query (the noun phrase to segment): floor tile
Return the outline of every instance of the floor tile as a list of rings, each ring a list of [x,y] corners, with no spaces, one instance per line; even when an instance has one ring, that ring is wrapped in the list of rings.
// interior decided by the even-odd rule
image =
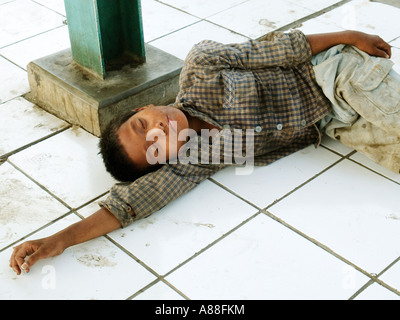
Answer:
[[[63,25],[63,21],[65,17],[34,2],[29,0],[19,0],[11,2],[2,5],[0,12],[0,19],[1,23],[0,34],[0,48],[9,45],[27,38],[52,29]]]
[[[148,218],[140,220],[125,228],[114,231],[109,236],[153,269],[160,274],[165,274],[178,265],[257,212],[257,210],[209,181],[204,181],[195,189],[179,198]],[[90,207],[82,209],[78,212],[85,217],[99,209],[96,203]]]
[[[249,39],[247,38],[215,25],[206,21],[202,21],[166,36],[160,39],[150,42],[150,44],[162,50],[174,55],[183,60],[185,59],[193,45],[198,43],[203,40],[212,40],[223,43],[235,43],[247,41]]]
[[[319,19],[335,24],[344,29],[357,30],[372,34],[377,34],[387,41],[391,41],[399,36],[400,22],[398,18],[400,15],[400,8],[396,8],[392,6],[367,0],[354,0],[319,17]],[[370,19],[374,16],[373,20]]]
[[[0,250],[23,237],[64,214],[70,210],[59,202],[16,169],[6,162],[0,165]]]
[[[102,161],[101,157],[98,153],[98,138],[93,136],[82,129],[73,127],[25,150],[10,157],[9,160],[30,176],[41,184],[72,207],[78,207],[107,191],[116,182],[106,171]]]
[[[280,224],[261,214],[219,242],[215,245],[168,276],[166,280],[183,292],[191,299],[298,299],[346,299],[352,295],[357,288],[366,281],[367,277],[352,269],[334,257]]]
[[[400,204],[398,200],[400,185],[386,179],[348,160],[340,163],[277,204],[268,209],[272,213],[328,247],[365,270],[372,273],[378,273],[399,256],[400,248],[400,235],[399,231],[400,223]]]
[[[0,134],[1,138],[0,145],[0,156],[7,153],[22,147],[28,144],[45,137],[70,125],[68,123],[46,112],[42,109],[22,98],[16,98],[0,105],[0,119],[7,119],[7,121],[3,121],[0,127]]]
[[[30,90],[26,72],[20,68],[9,61],[0,56],[0,84],[1,82],[0,91],[0,103],[7,101],[26,93]]]
[[[21,67],[26,70],[28,63],[32,61],[68,48],[70,47],[69,35],[67,25],[59,28],[49,31],[14,44],[6,47],[0,50],[0,54]]]
[[[249,0],[221,0],[217,1],[209,0],[192,0],[189,2],[185,0],[160,0],[160,2],[164,3],[201,18],[205,18],[207,17],[228,9],[241,3],[248,1]]]
[[[9,266],[9,259],[12,252],[11,248],[0,253],[0,280],[2,284],[0,290],[0,299],[87,299],[126,299],[155,279],[155,277],[125,253],[105,238],[103,237],[66,249],[60,256],[38,261],[31,269],[29,273],[17,276]],[[75,222],[80,220],[72,215],[65,218],[48,227],[34,235],[33,239],[49,236]]]
[[[134,298],[133,300],[183,300],[184,298],[179,294],[168,286],[162,282],[160,281]]]
[[[227,168],[213,176],[214,179],[228,188],[261,208],[264,208],[283,196],[312,177],[331,165],[340,158],[330,151],[323,148],[315,148],[314,146],[310,146],[304,149],[264,167],[255,167],[251,175],[236,176],[234,168]]]
[[[303,7],[298,6],[288,1],[258,0],[251,0],[209,18],[207,19],[219,25],[253,39],[260,37],[278,28],[282,27],[308,15],[312,14],[312,11]]]
[[[141,1],[142,8],[144,39],[147,43],[148,42],[199,21],[199,18],[187,14],[156,1],[150,0]]]

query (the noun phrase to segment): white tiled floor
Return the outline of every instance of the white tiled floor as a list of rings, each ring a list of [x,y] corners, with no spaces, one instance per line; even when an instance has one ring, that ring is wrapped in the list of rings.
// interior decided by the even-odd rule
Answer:
[[[39,238],[53,233],[91,214],[98,209],[97,201],[106,196],[114,181],[106,172],[98,154],[97,138],[43,111],[26,100],[23,95],[29,91],[25,66],[30,61],[70,46],[63,0],[0,0],[0,299],[310,299],[399,299],[400,285],[400,176],[373,163],[362,155],[326,137],[318,150],[311,146],[269,166],[255,169],[251,176],[236,176],[233,169],[224,170],[150,217],[103,237],[68,249],[60,256],[38,262],[29,273],[18,276],[7,266],[12,247],[25,239]],[[367,0],[354,0],[332,9],[337,0],[266,1],[256,0],[187,1],[181,0],[142,0],[145,41],[183,59],[193,44],[205,38],[225,42],[240,42],[295,23],[306,33],[334,31],[352,28],[380,35],[393,45],[394,61],[400,64],[400,9]]]

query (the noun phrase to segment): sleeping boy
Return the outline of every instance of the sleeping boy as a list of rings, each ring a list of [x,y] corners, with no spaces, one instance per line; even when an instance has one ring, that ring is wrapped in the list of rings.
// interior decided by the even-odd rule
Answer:
[[[10,260],[10,266],[16,273],[27,272],[39,260],[61,254],[66,248],[95,238],[149,216],[226,166],[238,165],[237,174],[251,174],[252,166],[266,165],[312,144],[318,146],[323,132],[357,150],[384,166],[398,173],[400,169],[400,78],[392,69],[391,46],[379,37],[355,31],[307,35],[298,30],[288,33],[274,32],[257,41],[226,45],[212,41],[203,41],[193,47],[186,59],[180,77],[180,90],[174,104],[167,106],[148,106],[123,113],[111,121],[100,140],[100,148],[106,168],[119,182],[111,190],[106,200],[100,203],[100,209],[89,217],[68,227],[49,237],[25,242],[15,247]]]

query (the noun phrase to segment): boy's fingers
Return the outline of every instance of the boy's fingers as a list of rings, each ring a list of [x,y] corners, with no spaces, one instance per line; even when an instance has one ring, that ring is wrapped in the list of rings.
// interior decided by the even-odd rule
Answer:
[[[384,50],[377,48],[375,56],[388,59],[390,58],[389,54]]]
[[[40,250],[38,250],[31,255],[25,259],[24,263],[21,265],[21,269],[25,272],[29,272],[31,266],[32,267],[39,259],[40,261],[41,257]]]
[[[14,248],[13,252],[10,259],[10,263],[9,265],[18,275],[22,272],[21,271],[17,262],[16,263],[15,255],[17,248]]]
[[[379,55],[380,57],[389,58],[391,57],[391,46],[386,42],[380,38],[380,43],[378,43],[377,48],[377,49],[381,51],[381,55]]]
[[[37,250],[31,243],[27,242],[26,242],[16,247],[15,247],[10,259],[10,266],[18,275],[21,273],[21,269],[22,270],[26,272],[29,272],[29,268],[39,259],[39,257],[35,257],[35,251]],[[30,256],[27,258],[25,257]]]

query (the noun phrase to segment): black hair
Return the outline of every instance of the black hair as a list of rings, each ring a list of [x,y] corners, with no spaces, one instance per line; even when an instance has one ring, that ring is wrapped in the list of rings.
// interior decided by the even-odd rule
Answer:
[[[160,168],[160,165],[150,165],[145,168],[139,168],[130,158],[120,142],[118,134],[118,130],[122,124],[126,122],[129,118],[135,114],[136,110],[131,110],[117,116],[109,122],[101,136],[99,143],[100,152],[107,171],[117,180],[123,182],[132,182],[141,177]]]

